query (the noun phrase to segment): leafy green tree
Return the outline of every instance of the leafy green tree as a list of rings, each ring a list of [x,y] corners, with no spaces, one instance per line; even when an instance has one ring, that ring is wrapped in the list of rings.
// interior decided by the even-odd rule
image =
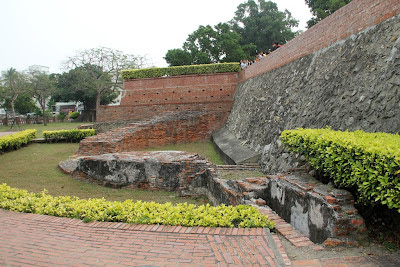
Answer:
[[[121,51],[103,47],[102,47],[79,51],[65,62],[65,66],[70,69],[81,67],[86,69],[87,74],[90,75],[94,83],[96,91],[96,111],[100,107],[102,97],[110,91],[117,92],[122,87],[121,72],[124,69],[140,68],[144,63],[144,58],[132,55],[122,53]]]
[[[26,78],[24,75],[18,72],[13,68],[9,68],[11,69],[7,70],[2,80],[2,85],[0,95],[3,100],[3,106],[6,100],[8,100],[13,115],[14,121],[16,116],[15,109],[15,102],[20,94],[21,94],[27,91],[28,85]]]
[[[229,24],[225,23],[220,23],[215,26],[201,26],[189,36],[183,46],[183,49],[173,49],[168,51],[165,59],[170,66],[177,65],[206,64],[210,63],[229,62],[239,61],[244,58],[248,58],[253,51],[255,51],[255,46],[251,44],[249,45],[244,45],[240,44],[241,40],[241,35],[232,30]]]
[[[191,53],[193,64],[213,63],[238,61],[249,56],[248,51],[254,49],[254,46],[243,46],[240,44],[241,38],[240,34],[232,30],[229,24],[225,23],[220,23],[213,27],[209,25],[205,26],[201,26],[194,32],[190,34],[183,46],[183,48]]]
[[[71,101],[82,102],[84,106],[84,113],[82,116],[85,120],[89,120],[90,112],[88,111],[94,110],[96,107],[97,89],[98,77],[101,77],[103,84],[111,84],[112,82],[110,76],[103,74],[100,68],[95,66],[89,67],[78,67],[62,74],[56,76],[57,85],[57,89],[52,98],[56,101]],[[105,105],[111,103],[118,96],[118,92],[114,91],[110,86],[108,90],[103,92],[100,104]],[[93,70],[90,73],[88,69]],[[95,74],[95,78],[93,77],[93,73]]]
[[[44,73],[38,72],[34,72],[36,73],[31,73],[30,84],[30,90],[32,95],[36,100],[39,104],[41,108],[41,114],[42,112],[44,126],[48,125],[47,124],[46,119],[46,111],[47,103],[49,100],[51,96],[55,91],[56,89],[56,85],[54,80],[48,75]]]
[[[20,114],[25,114],[29,113],[34,112],[38,109],[37,108],[34,102],[31,94],[25,92],[18,95],[18,96],[15,101],[14,104],[15,111],[19,113]],[[5,98],[3,104],[1,105],[4,109],[9,110],[11,110],[11,99],[9,98]],[[0,95],[0,99],[2,98]]]
[[[168,50],[165,57],[164,58],[169,65],[170,66],[177,66],[188,65],[192,64],[192,58],[191,53],[182,49],[170,49],[172,50]]]
[[[306,3],[311,9],[313,16],[307,23],[309,29],[311,27],[323,19],[332,14],[339,9],[345,5],[351,2],[353,0],[305,0]]]
[[[258,0],[248,0],[248,1],[239,5],[234,17],[230,22],[233,29],[242,36],[241,44],[255,44],[258,51],[268,50],[274,42],[285,43],[296,36],[297,32],[292,31],[292,28],[298,26],[298,21],[292,17],[291,13],[287,10],[283,11],[279,11],[276,3],[270,1]]]

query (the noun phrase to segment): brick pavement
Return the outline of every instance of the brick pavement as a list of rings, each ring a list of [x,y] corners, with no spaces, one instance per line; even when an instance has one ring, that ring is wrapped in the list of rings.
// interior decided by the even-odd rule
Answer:
[[[173,266],[291,266],[290,261],[277,236],[262,228],[249,229],[169,226],[149,225],[133,225],[122,223],[97,222],[85,223],[79,220],[41,215],[18,213],[0,209],[0,266],[9,265],[13,266],[30,265],[42,266],[55,265],[96,265]]]

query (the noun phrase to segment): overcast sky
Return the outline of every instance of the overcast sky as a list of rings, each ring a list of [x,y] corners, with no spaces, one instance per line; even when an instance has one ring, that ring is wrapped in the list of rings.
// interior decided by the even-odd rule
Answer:
[[[163,58],[169,49],[180,48],[187,37],[201,25],[215,25],[221,22],[226,22],[233,18],[238,5],[247,0],[106,0],[0,0],[0,70],[5,70],[13,67],[21,71],[32,65],[41,65],[50,67],[50,72],[62,72],[61,63],[78,50],[88,49],[102,46],[120,50],[125,53],[144,56],[149,59],[150,65],[162,67],[168,66]],[[300,29],[305,29],[306,21],[312,16],[304,0],[275,0],[280,10],[288,9],[296,19],[300,20]]]

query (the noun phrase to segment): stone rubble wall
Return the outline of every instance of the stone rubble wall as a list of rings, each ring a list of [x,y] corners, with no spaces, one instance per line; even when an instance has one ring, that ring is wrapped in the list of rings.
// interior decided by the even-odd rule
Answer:
[[[137,188],[152,190],[166,190],[176,192],[181,196],[194,195],[205,195],[216,205],[222,204],[229,205],[249,204],[262,206],[266,203],[284,219],[314,242],[327,244],[331,243],[352,244],[365,238],[366,231],[363,219],[359,215],[353,205],[354,201],[350,193],[336,189],[329,185],[324,185],[316,181],[309,176],[298,173],[291,175],[272,176],[248,178],[241,180],[227,180],[219,178],[215,166],[197,154],[179,151],[167,151],[145,152],[137,151],[87,156],[83,156],[62,162],[58,165],[62,170],[76,178],[90,181],[101,185],[118,188],[122,187]],[[241,166],[241,168],[253,168],[253,166]],[[229,167],[224,165],[224,169]]]
[[[261,164],[264,172],[272,174],[296,168],[299,162],[285,151],[279,137],[283,130],[299,128],[321,128],[329,126],[336,130],[363,130],[369,132],[381,131],[391,133],[399,133],[400,127],[400,15],[396,15],[382,22],[317,51],[240,83],[236,91],[234,105],[226,125],[228,129],[241,142],[261,154]],[[370,1],[361,1],[353,0],[350,7],[371,4]],[[384,3],[393,3],[393,1],[376,1],[376,7]],[[284,46],[278,49],[283,58],[286,50]],[[268,63],[269,58],[267,57],[259,61]],[[249,68],[263,67],[257,63]],[[246,68],[245,73],[252,70]],[[398,2],[396,6],[398,12],[399,7]],[[330,27],[325,30],[329,33]]]

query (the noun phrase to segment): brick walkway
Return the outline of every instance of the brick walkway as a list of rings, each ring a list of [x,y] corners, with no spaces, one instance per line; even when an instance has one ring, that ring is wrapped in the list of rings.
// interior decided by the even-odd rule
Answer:
[[[84,223],[80,220],[40,215],[18,213],[0,209],[0,265],[35,265],[39,266],[58,265],[99,265],[170,266],[290,266],[291,262],[285,252],[278,237],[261,228],[253,229],[237,229],[197,227],[192,228],[150,225],[132,225],[121,223],[96,222]]]

